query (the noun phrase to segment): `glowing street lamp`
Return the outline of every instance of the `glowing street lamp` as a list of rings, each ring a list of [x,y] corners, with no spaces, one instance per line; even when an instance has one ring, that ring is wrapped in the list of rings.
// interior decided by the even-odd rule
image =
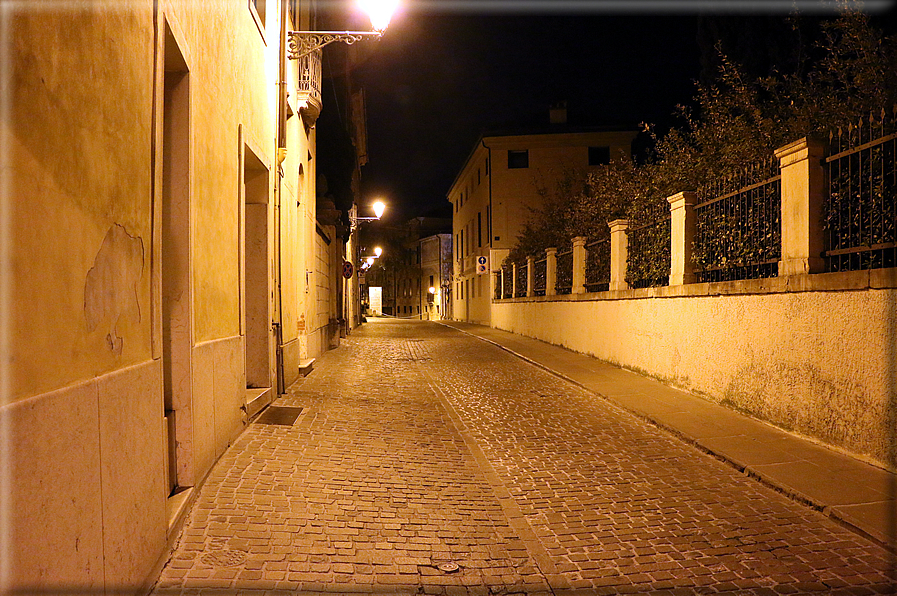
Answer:
[[[383,250],[380,246],[374,248],[374,252],[377,258],[378,257],[379,258],[382,254]]]
[[[367,13],[371,21],[373,30],[364,32],[356,31],[288,31],[289,49],[288,58],[293,59],[298,59],[308,55],[334,42],[342,42],[350,45],[365,39],[378,39],[382,36],[390,21],[393,13],[397,9],[398,0],[360,0],[357,5]]]
[[[369,15],[372,27],[376,31],[381,32],[385,30],[388,26],[392,16],[398,6],[398,0],[359,0],[358,7]]]
[[[379,200],[378,199],[372,206],[375,216],[373,217],[365,217],[357,216],[357,208],[353,204],[353,206],[349,213],[351,228],[354,230],[357,226],[359,221],[365,221],[380,220],[386,209],[386,204]]]

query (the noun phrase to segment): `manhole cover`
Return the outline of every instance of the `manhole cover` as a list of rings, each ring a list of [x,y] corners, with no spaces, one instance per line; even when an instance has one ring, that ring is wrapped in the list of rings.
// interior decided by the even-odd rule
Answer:
[[[455,563],[451,562],[447,562],[438,565],[437,568],[441,571],[447,573],[456,572],[461,568]]]
[[[226,550],[211,552],[206,554],[201,557],[201,561],[207,565],[219,567],[224,566],[224,567],[237,566],[243,564],[247,558],[247,553],[242,551]]]

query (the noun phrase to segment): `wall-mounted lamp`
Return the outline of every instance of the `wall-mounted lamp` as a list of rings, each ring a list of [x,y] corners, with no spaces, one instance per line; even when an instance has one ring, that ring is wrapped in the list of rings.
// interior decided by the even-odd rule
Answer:
[[[343,42],[349,45],[365,39],[379,39],[387,27],[393,13],[397,7],[398,0],[359,0],[358,4],[360,8],[366,12],[370,18],[373,31],[362,32],[356,31],[288,31],[288,38],[289,49],[288,54],[289,59],[299,59],[334,42]]]
[[[378,200],[372,206],[375,216],[373,217],[363,217],[357,216],[357,209],[354,204],[349,214],[351,227],[354,230],[357,226],[359,221],[375,220],[379,220],[385,212],[386,206],[383,202]]]

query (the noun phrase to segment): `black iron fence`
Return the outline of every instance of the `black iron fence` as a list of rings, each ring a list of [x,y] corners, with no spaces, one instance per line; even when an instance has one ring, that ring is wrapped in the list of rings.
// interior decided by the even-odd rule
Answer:
[[[523,263],[518,263],[516,270],[516,278],[515,297],[527,297],[528,273],[528,268],[525,262]]]
[[[572,293],[573,263],[573,253],[572,248],[556,253],[556,283],[555,288],[557,294],[568,294]]]
[[[626,279],[630,287],[637,288],[664,286],[668,285],[671,266],[671,222],[668,204],[659,203],[641,218],[629,220],[632,226],[627,230],[628,246],[628,255]]]
[[[585,284],[587,290],[591,292],[606,291],[609,289],[610,276],[610,241],[608,237],[585,245],[587,253],[586,261]]]
[[[534,278],[533,282],[534,288],[534,295],[539,296],[546,296],[547,270],[547,258],[534,261]]]
[[[697,193],[698,204],[695,208],[696,225],[692,256],[697,282],[711,282],[772,277],[778,275],[778,263],[781,257],[781,178],[778,158],[772,157],[745,169],[734,176],[699,187]]]
[[[502,299],[502,271],[498,271],[493,274],[493,299],[496,300]]]
[[[824,208],[824,256],[827,271],[845,271],[897,266],[897,199],[894,192],[897,187],[897,171],[895,167],[895,145],[897,141],[897,106],[889,113],[883,111],[878,115],[831,134],[829,140],[829,157],[825,159],[828,182],[828,191]]]
[[[502,267],[503,287],[502,298],[511,298],[513,290],[513,273],[512,268],[508,265]]]

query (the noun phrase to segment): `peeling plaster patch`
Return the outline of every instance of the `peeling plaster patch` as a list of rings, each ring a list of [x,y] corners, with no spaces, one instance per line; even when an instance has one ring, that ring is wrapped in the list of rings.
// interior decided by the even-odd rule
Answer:
[[[120,355],[123,349],[123,338],[118,336],[116,329],[119,320],[124,316],[138,323],[141,319],[137,288],[144,266],[144,246],[141,238],[129,235],[123,226],[115,223],[108,231],[96,256],[92,267],[87,274],[84,292],[84,310],[88,331],[92,332],[102,325],[108,325],[108,332],[105,338],[111,352]]]

